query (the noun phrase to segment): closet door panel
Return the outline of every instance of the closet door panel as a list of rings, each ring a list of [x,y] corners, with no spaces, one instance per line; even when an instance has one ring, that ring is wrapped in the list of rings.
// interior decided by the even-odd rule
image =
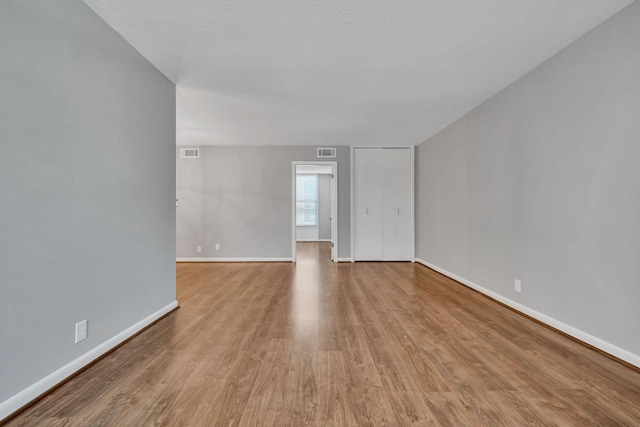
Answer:
[[[383,196],[383,203],[384,207],[383,218],[383,261],[406,261],[411,260],[411,154],[409,149],[385,149],[386,164],[384,171]]]
[[[380,171],[383,177],[382,189],[383,207],[382,238],[382,260],[388,261],[398,259],[396,254],[398,245],[397,230],[397,215],[398,209],[396,193],[397,189],[396,182],[396,178],[399,172],[396,168],[396,152],[401,151],[398,149],[385,149],[380,151],[384,154],[385,160]]]
[[[355,260],[378,260],[382,259],[382,179],[377,168],[380,161],[380,156],[376,150],[366,149],[354,149],[354,200],[355,224],[354,236],[355,240],[354,253]]]
[[[411,261],[411,222],[412,178],[411,173],[412,169],[411,160],[411,153],[409,149],[403,149],[401,150],[395,150],[394,157],[395,170],[397,171],[395,178],[395,199],[397,207],[396,214],[396,225],[395,229],[396,233],[395,260]]]

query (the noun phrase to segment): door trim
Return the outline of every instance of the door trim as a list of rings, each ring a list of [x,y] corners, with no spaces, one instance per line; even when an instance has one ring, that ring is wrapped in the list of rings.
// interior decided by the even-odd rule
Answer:
[[[297,262],[296,217],[296,165],[326,165],[331,166],[333,177],[331,181],[331,240],[332,245],[331,252],[331,260],[338,263],[338,185],[338,165],[337,161],[309,161],[292,161],[292,215],[291,219],[292,223],[292,255],[291,262]]]

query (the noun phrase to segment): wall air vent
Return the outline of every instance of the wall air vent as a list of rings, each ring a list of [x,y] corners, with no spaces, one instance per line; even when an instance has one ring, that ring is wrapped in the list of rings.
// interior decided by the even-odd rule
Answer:
[[[181,148],[180,151],[180,158],[199,158],[199,148]]]
[[[317,148],[317,158],[335,158],[336,156],[336,148]]]

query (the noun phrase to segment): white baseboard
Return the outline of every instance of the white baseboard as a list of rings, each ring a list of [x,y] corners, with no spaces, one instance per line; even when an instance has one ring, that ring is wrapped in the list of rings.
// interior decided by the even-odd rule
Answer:
[[[176,262],[292,262],[292,258],[269,258],[247,257],[242,258],[176,258]]]
[[[350,258],[337,258],[337,262],[352,262],[352,259]]]
[[[52,373],[13,396],[0,404],[0,425],[3,419],[9,416],[63,381],[109,351],[128,339],[152,323],[173,310],[178,306],[178,302],[174,301],[161,309],[123,331]]]
[[[640,356],[630,352],[617,346],[544,314],[519,303],[509,299],[497,293],[482,287],[472,282],[419,258],[415,258],[417,262],[450,278],[462,284],[480,292],[508,306],[517,311],[527,315],[541,322],[613,356],[639,368],[640,366]]]
[[[297,242],[331,242],[331,239],[298,239]]]

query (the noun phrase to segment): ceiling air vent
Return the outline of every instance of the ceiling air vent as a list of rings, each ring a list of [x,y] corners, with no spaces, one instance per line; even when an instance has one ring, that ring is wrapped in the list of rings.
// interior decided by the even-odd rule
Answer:
[[[336,156],[336,148],[317,148],[317,157],[320,158],[335,158]]]
[[[181,148],[180,151],[180,158],[199,158],[199,148]]]

